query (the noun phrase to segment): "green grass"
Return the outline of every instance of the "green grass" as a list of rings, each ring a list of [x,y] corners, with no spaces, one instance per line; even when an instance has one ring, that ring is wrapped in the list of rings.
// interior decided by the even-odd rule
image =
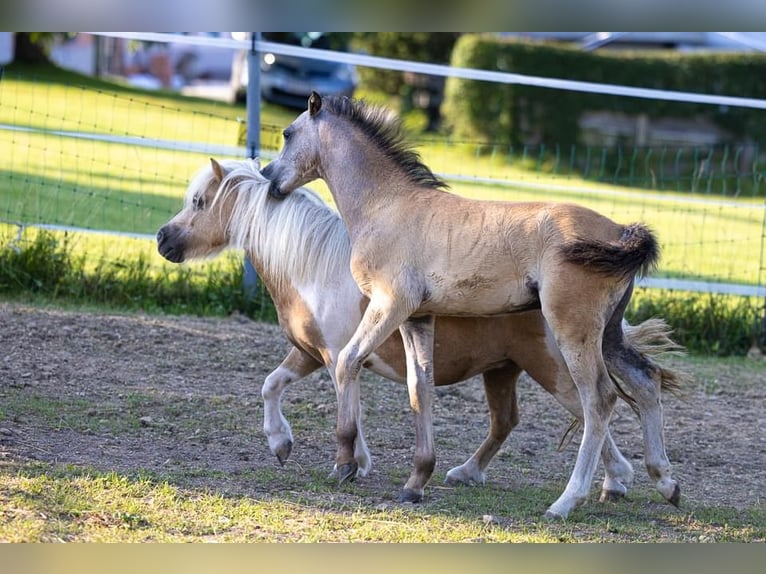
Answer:
[[[552,542],[744,542],[763,541],[766,536],[766,510],[759,506],[745,511],[723,508],[694,508],[679,512],[672,509],[662,511],[655,501],[636,496],[617,505],[592,505],[574,513],[573,521],[549,522],[539,518],[539,500],[556,496],[554,490],[533,488],[503,489],[491,486],[479,488],[441,488],[437,499],[415,507],[387,504],[373,506],[335,501],[337,490],[334,486],[314,486],[303,491],[280,490],[280,494],[259,498],[221,495],[208,490],[180,487],[165,480],[139,475],[131,476],[64,465],[2,463],[0,540],[8,542],[191,542],[205,541],[228,542]]]
[[[658,275],[756,284],[763,279],[763,246],[766,215],[762,198],[727,198],[722,194],[704,193],[694,197],[732,202],[733,206],[686,202],[691,193],[662,182],[662,201],[620,181],[595,182],[559,165],[560,161],[548,154],[521,158],[468,144],[449,143],[442,137],[413,135],[425,160],[435,171],[542,185],[543,189],[452,183],[455,193],[486,199],[573,201],[587,205],[619,221],[646,221],[658,232],[664,253]],[[47,134],[0,131],[0,198],[0,221],[42,223],[152,234],[177,210],[189,179],[208,159],[202,154],[76,139]],[[171,92],[148,92],[51,68],[30,69],[9,67],[0,83],[0,123],[49,130],[68,130],[233,146],[238,142],[245,107],[180,96]],[[281,144],[281,129],[295,117],[295,111],[264,104],[262,111],[262,146],[276,150]],[[583,187],[621,194],[583,194]],[[311,184],[327,199],[331,199],[324,184]]]
[[[761,198],[732,198],[708,188],[698,195],[688,192],[689,182],[658,179],[653,194],[646,193],[647,182],[640,177],[612,180],[604,165],[583,177],[550,150],[527,154],[449,141],[441,135],[417,134],[422,122],[417,114],[408,114],[404,119],[425,161],[436,171],[517,182],[508,186],[453,182],[453,192],[484,199],[569,201],[584,204],[620,222],[645,221],[658,233],[663,255],[655,276],[762,285],[766,277],[766,209]],[[180,208],[189,177],[208,161],[204,154],[83,140],[47,134],[0,130],[0,245],[13,247],[18,228],[5,222],[42,223],[152,235]],[[24,68],[9,66],[0,82],[0,123],[45,130],[69,130],[234,146],[239,139],[244,107],[182,96],[168,91],[150,92],[53,68]],[[149,306],[186,312],[227,313],[241,306],[233,288],[241,273],[237,259],[175,266],[160,258],[153,240],[73,233],[55,236],[58,242],[66,242],[69,260],[80,266],[84,278],[95,276],[90,285],[85,281],[72,293],[74,282],[67,288],[74,299],[100,301],[128,309]],[[725,342],[699,346],[701,351],[727,354],[732,346],[741,354],[757,335],[758,304],[744,298],[734,312],[738,329],[735,337],[718,311],[733,304],[725,303],[705,311],[697,321],[692,317],[704,296],[690,296],[679,327],[692,337]],[[295,118],[296,111],[263,104],[261,144],[269,150],[281,146],[280,130]],[[642,318],[656,314],[665,316],[670,303],[645,305],[636,312]],[[195,289],[193,285],[217,283],[216,275],[233,289]],[[140,291],[142,281],[160,291],[156,303]],[[34,283],[51,283],[46,276],[34,278],[26,296],[42,296]],[[331,196],[322,181],[310,185],[331,202]],[[359,91],[368,101],[381,101],[380,96]],[[34,242],[35,232],[27,229],[22,237]],[[602,194],[584,193],[581,188],[602,190]],[[267,319],[261,302],[259,319]],[[189,299],[203,294],[200,304]],[[65,292],[52,294],[63,301]],[[700,330],[703,319],[710,324]],[[51,275],[61,276],[60,268]]]

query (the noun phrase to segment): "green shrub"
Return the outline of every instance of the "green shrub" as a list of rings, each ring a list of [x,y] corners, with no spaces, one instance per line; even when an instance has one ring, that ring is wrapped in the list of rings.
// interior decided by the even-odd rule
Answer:
[[[637,289],[625,317],[634,324],[653,317],[663,317],[674,330],[674,339],[695,354],[723,356],[736,355],[745,355],[751,347],[763,342],[763,325],[764,301],[759,299],[710,293],[696,293]]]
[[[226,315],[239,312],[256,319],[275,322],[276,314],[272,301],[261,283],[255,296],[247,297],[243,289],[243,272],[241,260],[236,265],[233,258],[223,258],[219,264],[207,266],[201,273],[187,266],[153,268],[145,254],[128,260],[108,260],[103,258],[89,271],[83,257],[74,257],[69,236],[42,231],[31,237],[8,241],[0,248],[0,293],[15,296],[31,295],[61,302],[102,306],[123,309],[206,315]]]
[[[202,273],[185,266],[153,268],[144,255],[128,260],[100,260],[92,271],[88,271],[84,258],[73,255],[69,236],[42,231],[29,238],[4,241],[0,249],[0,294],[21,297],[31,296],[56,302],[91,305],[127,310],[225,316],[237,311],[257,320],[276,322],[276,312],[269,296],[261,283],[255,296],[247,297],[243,289],[243,271],[240,259],[223,258],[221,264],[208,266]],[[732,296],[637,289],[627,313],[628,321],[635,323],[654,317],[663,317],[674,330],[674,338],[692,353],[723,356],[744,354],[763,337],[763,300]]]
[[[735,140],[763,140],[766,135],[766,117],[760,110],[605,95],[450,78],[447,82],[443,112],[456,137],[516,145],[543,143],[548,146],[557,145],[564,149],[579,142],[578,121],[583,111],[604,110],[632,115],[642,113],[652,117],[707,118],[731,134]],[[518,41],[487,34],[464,34],[453,48],[451,65],[543,77],[701,93],[729,95],[761,99],[766,98],[766,83],[762,80],[766,67],[766,56],[759,54],[654,52],[646,51],[610,51],[586,52],[574,47]]]

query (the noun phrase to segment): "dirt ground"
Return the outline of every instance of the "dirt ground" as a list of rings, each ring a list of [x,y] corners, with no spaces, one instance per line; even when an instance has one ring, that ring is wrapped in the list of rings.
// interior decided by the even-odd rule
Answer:
[[[293,426],[295,445],[290,462],[282,468],[270,453],[261,429],[263,414],[260,387],[265,377],[284,357],[290,345],[277,327],[237,317],[222,319],[88,313],[36,308],[0,302],[0,458],[9,461],[38,460],[124,473],[149,472],[186,485],[246,496],[267,495],[280,488],[294,488],[289,475],[331,470],[334,458],[335,394],[324,371],[296,384],[287,391],[282,408]],[[743,508],[763,503],[766,493],[766,366],[762,358],[726,362],[720,367],[673,359],[673,365],[689,367],[697,379],[686,400],[664,397],[667,451],[682,489],[682,502]],[[519,384],[521,420],[488,471],[488,480],[495,485],[564,485],[576,456],[576,442],[559,453],[555,448],[570,420],[561,407],[526,376]],[[365,432],[373,457],[373,471],[353,485],[365,493],[365,504],[393,502],[408,473],[412,455],[413,432],[405,388],[368,374],[362,381]],[[445,471],[465,460],[483,439],[488,423],[481,384],[476,380],[436,391],[435,430],[438,452],[437,472],[426,492],[436,497]],[[616,441],[636,469],[635,491],[655,492],[643,469],[640,432],[634,414],[621,404],[611,426]]]

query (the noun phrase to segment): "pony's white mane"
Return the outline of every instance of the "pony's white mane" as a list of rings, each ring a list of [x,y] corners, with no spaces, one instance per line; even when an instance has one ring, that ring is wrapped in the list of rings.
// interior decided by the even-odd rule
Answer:
[[[229,247],[246,249],[263,274],[268,276],[275,288],[288,284],[304,284],[315,281],[336,282],[348,268],[350,257],[350,241],[339,215],[311,190],[304,188],[297,189],[282,199],[276,199],[268,195],[269,182],[260,172],[257,160],[225,160],[220,162],[226,174],[217,191],[211,207],[217,202],[226,200],[228,195],[235,194],[234,204],[228,224]],[[213,177],[212,168],[207,167],[193,180],[187,201],[191,201],[194,193],[191,188],[201,189]]]

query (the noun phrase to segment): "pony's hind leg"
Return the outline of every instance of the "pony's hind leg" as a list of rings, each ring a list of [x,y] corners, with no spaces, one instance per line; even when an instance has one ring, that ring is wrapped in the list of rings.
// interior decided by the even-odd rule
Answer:
[[[604,465],[605,473],[600,500],[616,500],[624,497],[633,483],[635,474],[632,464],[626,459],[619,449],[607,427],[605,434],[605,438],[601,453],[601,459]],[[565,408],[582,424],[584,417],[578,391],[572,386],[568,385],[551,391],[553,395],[561,405]]]
[[[279,366],[267,376],[261,390],[264,403],[264,417],[263,428],[267,438],[270,450],[277,458],[282,465],[286,462],[291,452],[293,444],[293,438],[290,425],[284,416],[281,409],[281,398],[288,385],[305,377],[322,366],[320,362],[297,348],[293,347]]]
[[[645,466],[650,477],[655,483],[657,489],[663,497],[676,507],[680,503],[680,486],[671,474],[671,466],[665,450],[663,430],[664,423],[661,402],[661,382],[659,368],[646,357],[640,354],[630,347],[622,346],[618,348],[606,347],[605,358],[611,371],[619,377],[625,389],[636,402],[643,434]]]
[[[484,484],[486,479],[485,470],[519,420],[516,386],[521,370],[517,365],[511,364],[507,366],[487,371],[483,375],[483,379],[486,398],[490,414],[490,428],[487,436],[473,455],[461,465],[448,470],[445,480],[447,484],[463,484],[467,485]]]
[[[617,293],[616,287],[605,282],[600,284],[597,278],[582,275],[583,270],[569,266],[561,266],[549,275],[551,283],[539,291],[543,315],[547,321],[578,391],[583,411],[584,429],[575,465],[563,494],[546,510],[546,518],[565,518],[574,509],[586,501],[602,449],[617,396],[616,390],[607,370],[602,354],[602,339],[606,323],[618,303],[622,290]],[[581,300],[572,300],[571,284],[584,286]]]
[[[599,352],[587,352],[595,346],[600,350],[600,340],[596,346],[593,342],[579,347],[562,342],[561,348],[579,392],[584,414],[584,430],[574,469],[563,493],[546,511],[546,518],[566,518],[571,511],[586,501],[606,436],[609,422],[617,396]]]
[[[645,464],[650,477],[663,497],[676,507],[680,504],[680,485],[671,475],[671,466],[665,450],[663,431],[664,422],[661,402],[662,370],[648,357],[637,350],[625,335],[622,322],[624,310],[632,293],[632,285],[626,292],[606,326],[603,344],[604,358],[609,370],[619,378],[630,396],[634,399],[637,407],[643,434]]]

